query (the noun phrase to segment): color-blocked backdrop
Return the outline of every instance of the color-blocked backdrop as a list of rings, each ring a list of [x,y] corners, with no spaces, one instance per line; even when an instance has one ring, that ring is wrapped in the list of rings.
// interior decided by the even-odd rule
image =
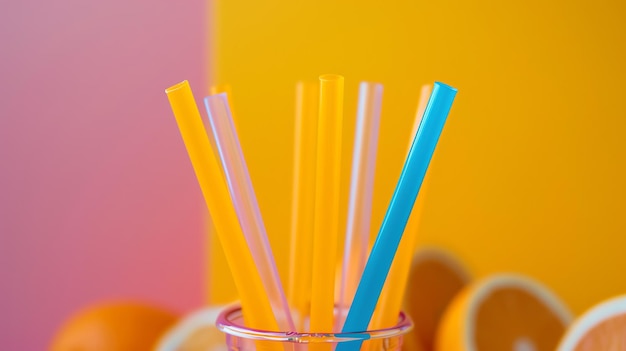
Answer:
[[[626,291],[621,268],[626,262],[623,251],[626,222],[625,210],[626,142],[625,68],[626,56],[626,5],[617,1],[533,1],[517,2],[485,1],[303,1],[297,2],[271,1],[218,0],[214,82],[231,84],[242,144],[282,275],[286,279],[292,167],[294,84],[298,79],[315,80],[321,73],[340,73],[346,77],[344,180],[348,181],[358,81],[367,80],[384,83],[379,159],[374,200],[373,235],[379,227],[400,170],[421,84],[440,80],[460,89],[430,169],[430,180],[419,244],[439,245],[455,253],[478,276],[501,271],[523,272],[547,284],[577,313],[602,299]]]
[[[46,350],[51,337],[64,319],[77,310],[99,301],[119,298],[140,299],[180,311],[186,311],[203,303],[203,201],[165,94],[165,88],[183,79],[191,80],[201,87],[208,64],[206,53],[207,4],[203,1],[187,2],[183,5],[169,1],[45,1],[29,0],[4,3],[0,15],[0,82],[0,259],[0,349],[5,350]]]
[[[141,298],[183,311],[202,304],[204,205],[162,89],[182,79],[189,79],[198,95],[206,88],[204,73],[212,65],[212,81],[231,84],[242,140],[262,209],[285,278],[292,150],[293,85],[296,79],[315,79],[319,73],[334,72],[346,75],[346,122],[354,121],[357,82],[363,78],[385,83],[380,157],[375,199],[374,228],[379,225],[400,168],[420,85],[440,78],[461,90],[431,169],[431,184],[420,243],[441,245],[455,252],[478,276],[501,270],[521,271],[544,281],[577,312],[606,297],[626,290],[621,276],[624,223],[624,108],[625,12],[622,2],[530,2],[506,4],[498,2],[394,2],[393,6],[371,1],[328,2],[222,1],[217,4],[215,51],[206,59],[207,7],[203,1],[181,4],[155,1],[45,2],[32,0],[8,4],[0,17],[2,49],[0,108],[0,309],[5,317],[0,324],[0,340],[6,349],[43,349],[57,326],[70,312],[98,300],[119,297]],[[353,129],[347,125],[344,158],[350,157]]]

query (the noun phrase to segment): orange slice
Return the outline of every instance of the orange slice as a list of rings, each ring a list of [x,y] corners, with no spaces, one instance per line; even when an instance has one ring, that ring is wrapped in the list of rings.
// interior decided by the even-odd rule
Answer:
[[[566,333],[559,346],[558,351],[585,351],[626,350],[626,295],[624,295],[604,302],[592,308],[576,320]]]
[[[436,330],[442,315],[448,305],[457,293],[470,282],[470,276],[462,265],[454,257],[442,250],[434,248],[421,248],[415,254],[412,261],[404,299],[404,310],[412,317],[414,324],[414,330],[404,337],[403,350],[420,350],[429,351],[434,350],[434,345]]]
[[[207,307],[192,313],[184,318],[162,336],[154,350],[157,351],[227,351],[224,334],[218,330],[215,323],[218,316],[224,307],[222,306],[215,306],[211,307]]]
[[[446,311],[439,327],[436,340],[436,350],[445,351],[500,351],[504,350],[523,351],[554,351],[572,318],[571,314],[562,302],[546,288],[529,278],[513,275],[495,275],[476,282],[466,287],[454,299]]]

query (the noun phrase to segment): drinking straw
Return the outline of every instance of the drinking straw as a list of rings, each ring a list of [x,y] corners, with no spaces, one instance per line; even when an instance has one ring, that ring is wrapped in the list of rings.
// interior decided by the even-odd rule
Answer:
[[[430,178],[426,172],[425,177],[414,206],[409,217],[406,227],[379,299],[378,304],[375,310],[369,327],[374,330],[395,326],[400,311],[409,273],[410,265],[417,239],[417,232],[421,217],[425,195],[428,189],[428,182]],[[420,94],[417,111],[407,149],[407,156],[410,151],[412,143],[414,139],[420,124],[427,104],[431,89],[431,85],[423,85]]]
[[[206,223],[207,233],[209,238],[207,245],[209,268],[209,278],[206,283],[209,299],[209,304],[222,305],[230,304],[237,298],[236,293],[236,288],[232,281],[231,272],[223,267],[225,260],[223,250],[215,233],[215,229],[209,214]],[[231,106],[233,105],[233,96],[231,92],[231,86],[227,84],[211,85],[209,88],[209,95],[213,95],[221,93],[227,93]],[[217,152],[217,148],[214,140],[209,132],[212,151]],[[233,122],[237,127],[237,121],[234,108],[231,108],[231,114],[233,118]],[[214,288],[219,285],[219,289]]]
[[[298,331],[303,331],[304,319],[309,313],[309,306],[311,295],[311,278],[314,212],[317,127],[319,96],[318,84],[309,82],[299,82],[296,86],[296,96],[293,189],[292,199],[291,240],[289,272],[288,301],[297,314],[296,327]]]
[[[366,330],[370,321],[375,307],[395,254],[420,187],[455,97],[457,90],[444,84],[436,82],[421,123],[404,166],[386,214],[371,252],[345,323],[341,332],[353,332]],[[360,348],[361,340],[338,345],[337,351],[355,351]]]
[[[407,157],[410,151],[412,143],[417,133],[418,129],[421,124],[423,117],[431,92],[432,88],[430,84],[423,84],[420,90],[420,94],[418,102],[417,110],[416,114],[412,128],[407,149]]]
[[[232,89],[231,85],[227,84],[219,84],[215,85],[211,85],[209,88],[209,96],[216,95],[222,93],[227,93],[229,103],[231,116],[235,127],[235,131],[237,128],[238,120],[236,114],[236,109],[235,100],[233,96]]]
[[[310,330],[316,332],[329,332],[333,331],[335,271],[338,236],[341,146],[343,110],[343,99],[344,77],[337,75],[321,75],[320,80],[320,94],[317,145],[315,208],[314,223],[311,304],[310,321]],[[319,345],[312,347],[316,349],[330,349],[330,345]]]
[[[165,90],[206,203],[209,210],[231,271],[240,297],[243,310],[246,311],[245,322],[248,327],[269,330],[278,330],[278,324],[273,314],[271,304],[243,234],[223,176],[220,170],[220,166],[211,148],[207,134],[188,82],[184,81]]]
[[[351,303],[366,262],[369,239],[374,179],[383,88],[381,84],[362,82],[359,89],[359,97],[353,154],[347,222],[340,290],[338,305],[339,311],[336,323],[340,329],[345,319],[345,314]]]
[[[204,100],[212,132],[226,178],[228,186],[242,230],[268,296],[279,327],[281,331],[295,331],[295,328],[268,240],[266,231],[241,147],[235,129],[226,93],[208,96]]]
[[[232,100],[232,90],[230,85],[228,84],[218,84],[216,85],[211,85],[209,89],[209,96],[216,95],[222,93],[226,93],[228,97],[229,95],[231,102]],[[232,110],[231,113],[232,115]]]

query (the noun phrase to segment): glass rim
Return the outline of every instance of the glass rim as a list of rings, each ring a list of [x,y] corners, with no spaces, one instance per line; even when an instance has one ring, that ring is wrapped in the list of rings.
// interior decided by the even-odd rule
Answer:
[[[358,332],[334,332],[330,333],[298,332],[293,331],[281,332],[271,331],[249,328],[235,322],[234,320],[243,316],[241,305],[235,305],[226,308],[221,311],[216,321],[216,325],[219,330],[228,335],[246,339],[279,342],[308,343],[338,343],[355,341],[376,340],[392,338],[406,334],[413,328],[413,323],[410,317],[402,311],[399,313],[398,322],[394,327]]]

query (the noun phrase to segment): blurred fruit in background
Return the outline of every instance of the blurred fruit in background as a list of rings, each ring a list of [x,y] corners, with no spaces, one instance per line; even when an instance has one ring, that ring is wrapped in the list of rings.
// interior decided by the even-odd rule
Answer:
[[[578,318],[567,331],[559,346],[558,351],[585,351],[608,350],[626,350],[626,294],[601,303],[595,306]]]
[[[430,351],[434,349],[434,344],[437,327],[446,308],[458,292],[471,281],[470,275],[462,264],[444,250],[436,248],[420,248],[415,254],[411,266],[404,301],[404,310],[412,317],[414,324],[414,329],[404,339],[403,349],[407,351],[419,350]]]
[[[94,305],[80,311],[69,319],[58,331],[52,343],[51,351],[128,351],[151,350],[155,345],[160,336],[179,319],[178,315],[159,307],[137,302],[113,302]]]
[[[510,275],[493,275],[466,286],[453,300],[444,313],[437,333],[435,351],[456,351],[469,350],[492,351],[512,350],[517,351],[554,351],[560,339],[571,322],[572,318],[568,308],[548,289],[536,282],[522,276]]]
[[[154,350],[157,351],[226,351],[225,336],[216,326],[216,320],[224,306],[213,306],[201,309],[186,316],[182,319],[162,336]]]

